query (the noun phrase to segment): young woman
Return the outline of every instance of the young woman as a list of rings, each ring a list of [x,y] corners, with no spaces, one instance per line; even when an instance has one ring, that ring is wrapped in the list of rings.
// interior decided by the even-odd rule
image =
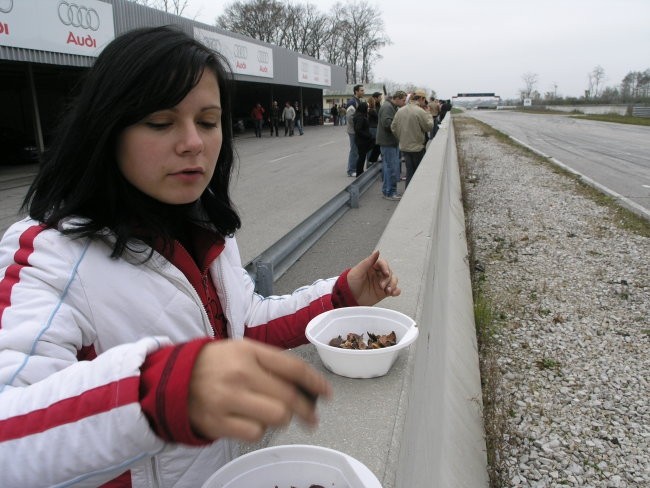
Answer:
[[[179,30],[164,27],[135,30],[120,36],[104,49],[86,78],[76,100],[67,113],[25,201],[30,217],[11,226],[0,243],[0,459],[0,487],[54,486],[200,486],[213,472],[237,455],[235,440],[258,440],[268,428],[288,424],[294,415],[313,426],[317,421],[314,406],[301,391],[314,395],[331,395],[327,381],[309,365],[279,349],[305,343],[304,328],[311,318],[334,307],[371,304],[400,293],[396,278],[376,252],[337,278],[322,280],[286,296],[265,298],[254,293],[253,284],[241,264],[234,234],[241,224],[228,195],[233,158],[228,77],[221,57]]]

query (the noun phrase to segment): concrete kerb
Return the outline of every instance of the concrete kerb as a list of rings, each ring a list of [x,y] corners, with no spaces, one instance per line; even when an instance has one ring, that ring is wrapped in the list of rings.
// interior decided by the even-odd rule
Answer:
[[[296,444],[315,444],[339,450],[360,460],[378,476],[384,488],[421,487],[484,487],[488,485],[487,465],[481,407],[481,389],[473,315],[473,308],[458,167],[452,125],[450,120],[432,142],[417,172],[399,204],[377,246],[400,278],[401,296],[378,304],[412,316],[420,328],[420,336],[415,345],[402,355],[385,377],[366,380],[357,380],[340,377],[325,371],[312,345],[304,346],[295,351],[324,371],[334,386],[335,402],[320,404],[321,426],[315,433],[293,428],[272,434],[267,445]]]

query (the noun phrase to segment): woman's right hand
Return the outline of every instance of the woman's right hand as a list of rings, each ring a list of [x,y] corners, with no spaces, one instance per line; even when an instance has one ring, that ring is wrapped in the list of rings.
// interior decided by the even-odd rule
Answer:
[[[251,340],[244,339],[212,342],[203,347],[193,368],[189,391],[189,412],[190,422],[196,434],[212,440],[222,437],[234,438],[250,442],[259,440],[268,428],[287,425],[295,415],[314,427],[318,421],[315,410],[315,403],[299,390],[308,391],[309,395],[331,397],[331,387],[323,375],[302,360],[277,348]]]

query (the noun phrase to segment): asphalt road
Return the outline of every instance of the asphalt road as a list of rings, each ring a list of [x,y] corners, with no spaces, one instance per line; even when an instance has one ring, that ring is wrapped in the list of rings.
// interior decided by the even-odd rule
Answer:
[[[650,214],[650,127],[578,119],[563,115],[544,115],[502,111],[482,111],[474,110],[466,113],[480,120],[555,159],[642,207]]]

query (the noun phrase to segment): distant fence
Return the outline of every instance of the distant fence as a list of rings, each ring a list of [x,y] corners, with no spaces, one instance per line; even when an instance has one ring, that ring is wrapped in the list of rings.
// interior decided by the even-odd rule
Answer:
[[[546,105],[545,108],[549,110],[568,112],[579,112],[585,114],[601,115],[606,114],[612,114],[624,115],[628,114],[629,109],[629,105]]]
[[[644,107],[638,106],[640,107],[633,107],[632,112],[633,117],[637,117],[650,118],[650,107]]]

